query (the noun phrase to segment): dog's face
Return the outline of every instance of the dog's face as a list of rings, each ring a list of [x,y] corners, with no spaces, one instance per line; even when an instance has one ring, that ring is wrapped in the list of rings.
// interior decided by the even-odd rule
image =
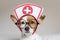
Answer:
[[[29,16],[23,16],[20,20],[20,26],[22,30],[22,33],[26,35],[32,35],[32,34],[37,26],[38,24],[37,20],[32,16],[31,15]]]
[[[32,35],[32,34],[37,26],[38,26],[38,24],[39,20],[38,22],[34,17],[30,15],[29,17],[28,15],[26,16],[21,17],[20,22],[19,20],[20,24],[19,25],[22,30],[22,32],[23,34],[28,36],[31,35]],[[15,16],[11,15],[10,17],[14,23],[17,23],[17,20]],[[40,23],[41,25],[41,23],[45,17],[45,16],[46,15],[40,17]]]

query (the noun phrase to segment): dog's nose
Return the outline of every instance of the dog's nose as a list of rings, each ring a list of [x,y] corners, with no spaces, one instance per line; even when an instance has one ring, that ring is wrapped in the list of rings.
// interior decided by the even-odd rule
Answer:
[[[29,27],[25,27],[25,30],[28,31],[29,31]]]

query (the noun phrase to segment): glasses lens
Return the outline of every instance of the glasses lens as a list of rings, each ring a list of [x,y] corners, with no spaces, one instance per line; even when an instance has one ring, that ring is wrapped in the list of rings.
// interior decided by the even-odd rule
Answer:
[[[31,20],[29,23],[29,25],[32,27],[30,28],[34,28],[38,25],[37,24],[36,20]]]
[[[20,26],[23,28],[26,24],[26,21],[25,20],[21,20],[20,22]]]

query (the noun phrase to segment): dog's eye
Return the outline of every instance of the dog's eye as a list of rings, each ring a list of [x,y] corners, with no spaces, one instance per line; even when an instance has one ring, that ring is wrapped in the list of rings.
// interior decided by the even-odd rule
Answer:
[[[21,24],[25,24],[25,21],[23,20],[21,20]]]
[[[25,24],[24,20],[22,23],[21,21],[21,24]]]
[[[31,22],[30,20],[30,24],[33,24],[34,23],[33,19]]]

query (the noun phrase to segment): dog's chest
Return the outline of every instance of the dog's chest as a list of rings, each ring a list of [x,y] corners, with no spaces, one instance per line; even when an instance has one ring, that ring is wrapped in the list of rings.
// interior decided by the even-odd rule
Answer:
[[[42,40],[41,37],[35,34],[29,37],[21,39],[23,40]]]

